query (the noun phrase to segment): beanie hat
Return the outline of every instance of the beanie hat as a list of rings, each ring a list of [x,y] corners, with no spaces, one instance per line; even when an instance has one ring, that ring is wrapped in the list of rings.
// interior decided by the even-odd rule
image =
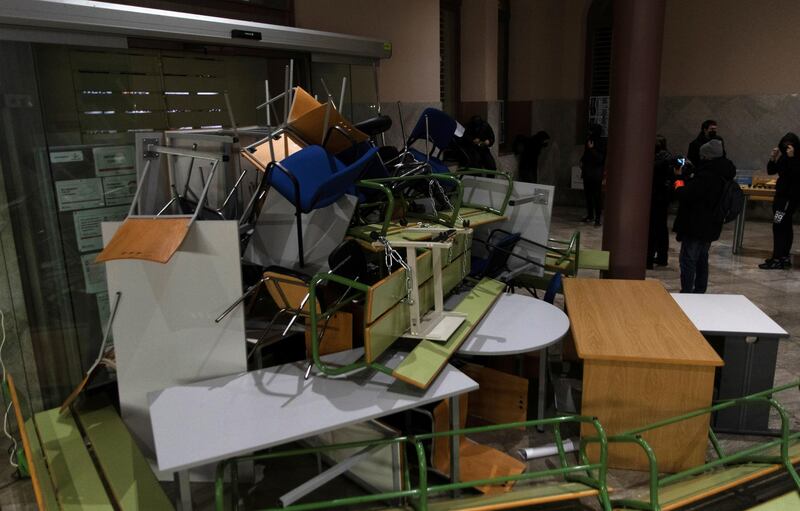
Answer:
[[[705,159],[709,160],[722,157],[724,155],[724,151],[722,143],[719,139],[713,139],[708,142],[700,147],[699,152],[701,159]]]

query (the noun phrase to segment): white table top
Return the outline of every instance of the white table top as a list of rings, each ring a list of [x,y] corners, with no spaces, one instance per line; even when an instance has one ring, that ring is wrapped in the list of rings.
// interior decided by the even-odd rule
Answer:
[[[563,311],[548,303],[526,295],[516,294],[503,294],[488,312],[459,349],[459,353],[471,355],[510,355],[538,350],[558,342],[568,332],[570,324],[568,317]]]
[[[724,335],[789,337],[788,333],[747,298],[742,295],[714,294],[690,294],[672,293],[672,296],[697,329],[705,334]]]
[[[329,378],[318,375],[304,381],[305,361],[170,388],[150,394],[150,411],[159,470],[168,472],[183,470],[301,439],[348,425],[365,421],[478,389],[478,384],[449,364],[428,389],[423,391],[378,372],[363,371],[346,378]],[[358,358],[363,352],[359,349],[333,355],[323,359],[338,363]],[[405,354],[395,354],[384,364],[394,368]]]

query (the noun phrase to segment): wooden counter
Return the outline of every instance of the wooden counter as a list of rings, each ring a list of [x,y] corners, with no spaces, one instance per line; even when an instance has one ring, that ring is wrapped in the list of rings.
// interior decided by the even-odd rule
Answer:
[[[566,306],[577,353],[585,364],[581,414],[598,417],[609,435],[651,423],[711,404],[715,368],[724,363],[661,284],[657,281],[565,279],[563,286]],[[704,463],[709,416],[703,416],[645,434],[645,438],[655,450],[660,470],[675,471]],[[614,444],[609,449],[609,462],[611,467],[647,470],[647,460],[639,446]]]

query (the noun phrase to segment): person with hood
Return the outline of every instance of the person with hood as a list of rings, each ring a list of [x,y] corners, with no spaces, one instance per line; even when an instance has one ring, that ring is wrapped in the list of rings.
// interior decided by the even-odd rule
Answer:
[[[680,202],[673,229],[682,244],[679,257],[681,288],[681,293],[705,293],[708,282],[708,256],[711,243],[720,238],[723,222],[717,216],[717,207],[721,198],[726,181],[732,180],[737,172],[734,164],[724,156],[724,152],[721,140],[713,139],[700,147],[699,153],[701,162],[693,176],[687,182],[679,178],[675,180],[675,194]]]
[[[583,221],[590,222],[594,219],[594,226],[601,226],[602,200],[602,183],[604,175],[604,168],[606,153],[606,146],[605,141],[602,137],[602,126],[593,123],[589,128],[589,135],[584,147],[584,152],[580,160],[581,174],[586,202],[587,214]]]
[[[647,257],[646,264],[648,269],[653,269],[654,264],[665,267],[668,263],[669,236],[668,221],[668,211],[672,193],[672,184],[674,176],[673,170],[674,158],[667,148],[667,142],[665,136],[656,135],[655,152],[651,198]]]
[[[538,160],[543,148],[547,147],[550,136],[546,131],[540,130],[535,135],[531,136],[518,135],[515,139],[513,145],[513,151],[519,157],[518,166],[518,179],[523,182],[538,183]]]
[[[469,157],[470,162],[469,167],[478,168],[496,170],[496,163],[491,153],[490,148],[495,142],[495,137],[494,132],[490,124],[484,120],[478,115],[473,115],[466,125],[464,134],[462,138],[464,142],[464,149]]]
[[[800,138],[795,134],[789,131],[780,141],[777,147],[773,148],[771,156],[767,166],[767,172],[771,175],[778,174],[773,205],[773,255],[758,267],[762,269],[787,269],[791,267],[791,260],[790,253],[793,240],[793,234],[792,217],[800,200],[800,153]]]
[[[695,166],[699,166],[701,162],[701,157],[699,153],[699,150],[701,146],[713,139],[721,140],[723,150],[723,156],[726,156],[724,145],[724,140],[718,135],[718,131],[717,121],[709,119],[704,121],[701,126],[701,130],[697,137],[690,143],[687,152],[687,157]]]

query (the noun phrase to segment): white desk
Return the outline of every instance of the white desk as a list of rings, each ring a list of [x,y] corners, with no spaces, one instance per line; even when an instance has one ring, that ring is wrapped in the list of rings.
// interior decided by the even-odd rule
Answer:
[[[725,363],[720,371],[718,399],[734,398],[769,389],[774,386],[774,373],[779,339],[790,334],[743,295],[703,294],[688,294],[672,293],[673,298],[699,331],[708,337],[710,342],[721,355]],[[769,408],[757,405],[727,409],[717,413],[714,424],[717,431],[743,433],[768,433]],[[715,341],[714,337],[722,337],[722,342]]]
[[[566,334],[570,326],[569,319],[564,312],[551,304],[526,295],[516,294],[503,294],[495,303],[459,349],[459,354],[488,356],[499,355],[512,355],[541,350],[540,356],[537,419],[544,419],[544,404],[546,389],[546,379],[547,347],[556,343]]]
[[[159,470],[180,472],[240,455],[310,437],[324,432],[409,409],[476,390],[479,384],[448,364],[428,390],[422,391],[382,373],[361,372],[348,377],[334,379],[316,375],[308,380],[303,379],[306,362],[297,362],[246,373],[172,387],[150,394],[150,411]],[[324,357],[331,363],[342,363],[360,357],[363,351],[359,349]],[[385,365],[395,367],[403,358],[403,354],[394,354]],[[457,399],[451,399],[451,406],[457,416]],[[182,502],[191,500],[182,487]]]

